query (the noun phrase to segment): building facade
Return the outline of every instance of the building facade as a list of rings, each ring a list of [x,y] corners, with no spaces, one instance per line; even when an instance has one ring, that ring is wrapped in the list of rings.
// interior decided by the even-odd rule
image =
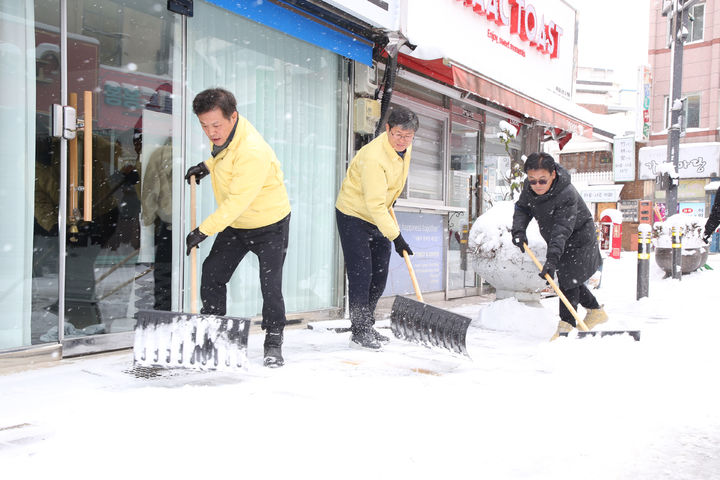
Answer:
[[[423,292],[446,298],[476,293],[480,283],[465,261],[466,234],[472,221],[495,202],[508,199],[511,169],[523,153],[536,151],[550,132],[590,136],[592,128],[570,101],[575,67],[576,11],[562,0],[535,0],[522,6],[514,2],[422,1],[249,1],[139,2],[132,0],[30,0],[0,5],[0,158],[9,172],[0,179],[3,198],[0,289],[0,356],[68,356],[131,346],[137,309],[188,311],[190,280],[183,242],[191,224],[185,170],[208,157],[211,148],[189,106],[195,93],[219,85],[236,93],[239,112],[254,124],[276,152],[282,164],[293,211],[283,290],[290,318],[341,317],[344,309],[344,269],[334,222],[334,201],[347,164],[358,148],[371,139],[389,104],[404,104],[419,113],[421,126],[414,143],[413,164],[406,189],[396,206],[401,227],[416,253],[413,259]],[[259,316],[261,299],[256,260],[247,258],[228,285],[228,315]],[[405,266],[394,257],[386,295],[412,293]],[[200,184],[196,214],[201,220],[216,208],[210,185]],[[532,81],[526,73],[543,70],[545,82]],[[209,251],[200,246],[200,262]],[[437,18],[447,19],[439,29]]]
[[[693,4],[690,11],[691,19],[683,49],[682,76],[682,96],[686,99],[683,105],[682,120],[685,131],[680,140],[678,206],[680,212],[703,216],[708,215],[705,185],[712,179],[718,176],[720,169],[720,138],[718,134],[720,125],[720,86],[717,81],[720,76],[720,4],[714,0],[705,0]],[[672,71],[670,44],[670,29],[667,17],[661,16],[662,1],[652,1],[650,8],[650,39],[649,62],[653,72],[652,99],[650,113],[651,130],[648,147],[640,149],[639,174],[641,179],[654,180],[661,164],[667,161],[667,148],[670,113],[670,90]],[[677,212],[665,212],[665,190],[655,189],[654,199],[663,217]]]

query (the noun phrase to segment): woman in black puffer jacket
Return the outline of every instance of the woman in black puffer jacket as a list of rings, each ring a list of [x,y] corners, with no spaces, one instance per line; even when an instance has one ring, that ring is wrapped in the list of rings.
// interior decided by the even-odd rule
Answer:
[[[547,257],[540,276],[544,280],[546,273],[553,277],[556,273],[560,289],[574,308],[579,304],[588,310],[584,320],[589,330],[607,320],[607,315],[584,283],[600,268],[602,261],[598,245],[595,227],[591,213],[579,194],[570,181],[570,174],[547,153],[533,153],[528,157],[524,167],[527,178],[515,207],[512,230],[513,242],[524,252],[523,244],[527,242],[526,229],[532,218],[536,219],[541,234],[547,245]],[[574,318],[563,302],[559,302],[560,321],[553,340],[561,333],[569,332],[577,325]]]

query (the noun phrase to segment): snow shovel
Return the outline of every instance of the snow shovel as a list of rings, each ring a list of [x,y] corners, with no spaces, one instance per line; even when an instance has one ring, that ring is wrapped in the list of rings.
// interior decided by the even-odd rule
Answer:
[[[404,250],[403,254],[418,301],[397,295],[391,309],[391,329],[394,335],[398,338],[425,345],[447,349],[453,352],[469,356],[466,347],[466,335],[471,319],[467,317],[440,309],[424,302],[408,253]],[[394,221],[398,224],[392,206],[389,211]]]
[[[185,368],[201,370],[234,370],[247,368],[247,347],[251,319],[201,314],[197,312],[197,248],[192,248],[190,255],[191,270],[190,275],[190,314],[165,311],[141,310],[137,312],[134,347],[134,364],[142,366],[174,368]],[[196,229],[195,202],[196,181],[193,175],[190,180],[191,189],[190,208],[190,216],[191,230]]]
[[[634,338],[635,342],[640,340],[640,331],[636,330],[628,331],[590,331],[584,321],[580,318],[575,309],[570,303],[549,274],[545,274],[545,279],[550,285],[573,316],[576,321],[578,329],[578,338],[583,338],[587,336],[607,336],[627,334]],[[540,271],[544,268],[527,244],[523,242],[523,247]],[[561,333],[560,336],[568,336],[567,333]]]

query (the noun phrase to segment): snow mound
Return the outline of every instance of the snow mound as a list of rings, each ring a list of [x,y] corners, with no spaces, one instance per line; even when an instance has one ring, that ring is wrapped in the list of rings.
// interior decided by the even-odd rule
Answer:
[[[512,243],[512,237],[511,232],[515,203],[511,201],[496,202],[494,206],[478,218],[473,225],[469,236],[468,247],[475,254],[483,258],[495,258],[506,261],[522,255]],[[540,234],[537,223],[533,218],[526,231],[529,245],[534,251],[546,245]]]
[[[479,316],[472,321],[468,330],[468,337],[473,329],[482,329],[509,332],[525,337],[550,339],[557,325],[557,318],[556,313],[539,305],[535,306],[521,302],[514,298],[507,298],[502,300],[496,300],[480,311]]]

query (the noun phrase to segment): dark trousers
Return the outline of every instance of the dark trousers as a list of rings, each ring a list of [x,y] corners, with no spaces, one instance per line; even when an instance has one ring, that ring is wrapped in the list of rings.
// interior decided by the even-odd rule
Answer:
[[[336,209],[336,219],[345,261],[348,279],[348,299],[350,315],[353,331],[357,331],[371,327],[374,322],[374,312],[378,302],[385,288],[388,275],[389,261],[391,253],[390,241],[384,237],[376,226],[359,218],[346,215]]]
[[[226,315],[226,287],[238,265],[248,252],[252,252],[258,257],[260,285],[263,299],[262,316],[262,328],[271,331],[282,331],[285,324],[285,307],[282,292],[282,273],[288,245],[290,214],[280,221],[270,225],[254,229],[237,229],[229,227],[218,234],[209,253],[202,266],[201,297],[203,305],[201,314]]]
[[[573,308],[577,310],[578,303],[587,309],[598,309],[600,306],[597,300],[584,283],[579,286],[571,289],[561,289],[561,290]],[[561,300],[559,300],[559,314],[561,319],[575,327],[576,327],[576,321],[572,314]]]

